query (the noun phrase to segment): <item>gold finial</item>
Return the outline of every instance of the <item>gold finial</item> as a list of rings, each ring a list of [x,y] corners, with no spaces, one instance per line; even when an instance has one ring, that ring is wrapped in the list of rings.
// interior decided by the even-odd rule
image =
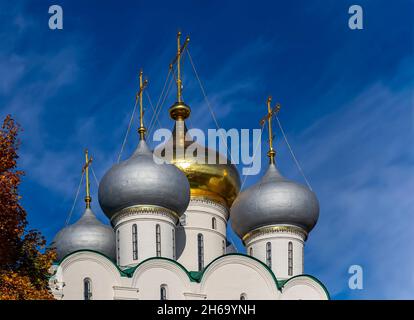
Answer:
[[[146,128],[144,127],[143,120],[144,111],[143,108],[143,99],[142,95],[144,90],[148,83],[148,81],[147,80],[143,81],[143,72],[141,68],[139,75],[139,80],[140,86],[139,91],[136,95],[136,103],[137,103],[139,98],[140,110],[140,126],[138,129],[138,133],[140,134],[140,138],[142,141],[145,137]]]
[[[278,102],[275,106],[273,110],[272,110],[271,106],[272,98],[270,95],[267,100],[267,106],[268,112],[266,116],[260,121],[261,125],[263,125],[267,119],[268,123],[269,143],[269,150],[267,154],[272,164],[276,161],[274,159],[276,154],[276,153],[273,147],[273,143],[272,122],[272,117],[278,113],[280,109],[280,105]]]
[[[89,150],[85,149],[85,164],[82,169],[82,172],[85,172],[86,180],[86,194],[85,198],[86,208],[90,208],[91,199],[90,192],[89,173],[89,167],[92,162],[93,159],[88,157],[88,151]]]

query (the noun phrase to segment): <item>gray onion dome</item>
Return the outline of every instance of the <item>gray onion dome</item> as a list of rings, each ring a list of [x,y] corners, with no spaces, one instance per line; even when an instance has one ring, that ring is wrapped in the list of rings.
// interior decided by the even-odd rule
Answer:
[[[315,194],[309,189],[302,185],[286,179],[281,175],[274,164],[271,163],[266,173],[258,183],[240,193],[236,199],[231,209],[232,228],[241,238],[251,231],[261,227],[273,225],[293,225],[301,228],[308,232],[312,230],[318,220],[319,214],[319,204]]]
[[[103,177],[99,185],[99,202],[102,209],[109,219],[121,210],[128,207],[141,205],[156,206],[168,209],[181,216],[187,208],[190,200],[190,188],[189,183],[186,177],[178,168],[171,164],[159,164],[155,163],[153,154],[149,149],[144,139],[139,142],[138,147],[130,158],[118,164],[115,164]]]
[[[86,208],[81,218],[75,223],[64,228],[58,232],[51,245],[57,250],[57,259],[62,260],[66,255],[79,250],[92,250],[103,254],[113,260],[115,259],[115,234],[113,230],[110,226],[104,224],[98,220],[93,212],[90,208]]]

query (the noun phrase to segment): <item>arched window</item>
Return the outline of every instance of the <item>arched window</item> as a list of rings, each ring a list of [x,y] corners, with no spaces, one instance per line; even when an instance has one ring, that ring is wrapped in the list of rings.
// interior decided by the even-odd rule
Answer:
[[[160,300],[167,300],[167,285],[164,285],[164,284],[160,286]]]
[[[204,247],[203,236],[200,232],[197,237],[198,243],[198,270],[201,271],[203,270],[204,266]]]
[[[116,235],[117,241],[117,259],[119,265],[120,263],[120,233],[118,228],[117,233],[117,237]]]
[[[267,242],[266,247],[266,263],[269,268],[272,268],[272,252],[271,243],[269,242]]]
[[[250,247],[249,252],[250,256],[253,256],[253,247]]]
[[[83,282],[84,286],[84,300],[92,300],[92,283],[90,278],[85,278]]]
[[[212,219],[212,229],[215,230],[216,230],[217,226],[216,218],[214,216]]]
[[[133,224],[132,229],[132,242],[133,256],[133,260],[138,260],[138,242],[137,225],[135,224]]]
[[[240,296],[240,300],[247,300],[247,295],[244,293],[243,292]]]
[[[175,237],[175,229],[172,229],[172,238],[173,254],[173,258],[175,261],[176,257],[176,244],[175,240],[176,242]]]
[[[291,276],[293,275],[293,244],[294,243],[290,242],[288,244],[288,275]]]
[[[156,226],[156,256],[159,257],[161,256],[161,231],[160,226],[158,223]]]
[[[222,240],[222,249],[223,255],[226,254],[226,249],[225,242],[226,241]]]

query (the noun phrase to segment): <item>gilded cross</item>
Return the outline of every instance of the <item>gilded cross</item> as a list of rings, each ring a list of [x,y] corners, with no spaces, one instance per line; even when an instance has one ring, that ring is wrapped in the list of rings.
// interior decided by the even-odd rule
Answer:
[[[93,159],[88,157],[88,151],[89,150],[85,149],[85,164],[82,169],[82,173],[83,171],[85,173],[86,181],[86,194],[85,198],[86,208],[90,208],[91,199],[90,192],[89,173],[89,167],[91,164]]]
[[[171,63],[170,65],[170,69],[172,69],[174,64],[177,64],[177,76],[176,80],[177,90],[177,102],[182,102],[182,89],[181,68],[181,58],[190,40],[189,36],[187,36],[183,45],[181,47],[181,34],[180,30],[177,34],[177,53],[174,59]]]
[[[142,141],[145,137],[146,128],[144,127],[143,118],[144,114],[143,103],[143,97],[142,97],[144,89],[145,89],[148,83],[148,80],[143,81],[143,73],[142,68],[139,74],[139,83],[140,85],[138,93],[136,95],[136,101],[137,103],[139,98],[140,112],[140,126],[138,130],[138,133],[140,134],[140,138]]]
[[[267,153],[271,163],[274,163],[274,160],[276,153],[273,147],[273,141],[272,124],[272,120],[273,116],[276,116],[280,110],[281,105],[278,102],[272,110],[272,106],[271,108],[272,97],[270,95],[267,100],[267,109],[268,111],[265,117],[264,117],[260,120],[260,124],[262,127],[265,123],[267,119],[268,123],[269,143],[269,150]]]

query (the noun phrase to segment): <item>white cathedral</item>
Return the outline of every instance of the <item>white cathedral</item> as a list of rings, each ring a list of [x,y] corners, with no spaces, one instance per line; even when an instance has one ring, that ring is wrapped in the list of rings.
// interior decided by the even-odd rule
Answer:
[[[304,273],[304,245],[319,216],[319,205],[315,194],[307,187],[282,177],[275,164],[275,152],[272,145],[271,120],[273,113],[268,99],[269,151],[269,165],[258,183],[240,192],[240,178],[236,167],[217,152],[200,146],[193,141],[189,141],[185,121],[190,115],[190,107],[182,101],[181,90],[180,61],[189,39],[181,46],[179,33],[177,39],[177,54],[173,63],[177,65],[177,102],[168,110],[175,123],[174,133],[164,147],[174,150],[170,163],[159,164],[145,141],[146,129],[143,124],[142,93],[146,85],[140,73],[140,89],[137,96],[140,106],[139,144],[131,156],[108,170],[100,182],[98,193],[99,203],[111,226],[101,223],[92,212],[89,188],[89,160],[87,152],[84,170],[86,177],[86,208],[80,220],[59,231],[52,243],[57,251],[57,262],[53,265],[49,282],[54,298],[66,300],[141,300],[176,300],[189,299],[244,300],[329,299],[329,292],[318,279]],[[246,254],[237,253],[226,237],[227,222],[231,216],[232,228],[246,246]],[[213,151],[217,163],[207,163],[197,161],[200,157],[206,159]],[[185,157],[185,151],[196,146],[198,158]]]

